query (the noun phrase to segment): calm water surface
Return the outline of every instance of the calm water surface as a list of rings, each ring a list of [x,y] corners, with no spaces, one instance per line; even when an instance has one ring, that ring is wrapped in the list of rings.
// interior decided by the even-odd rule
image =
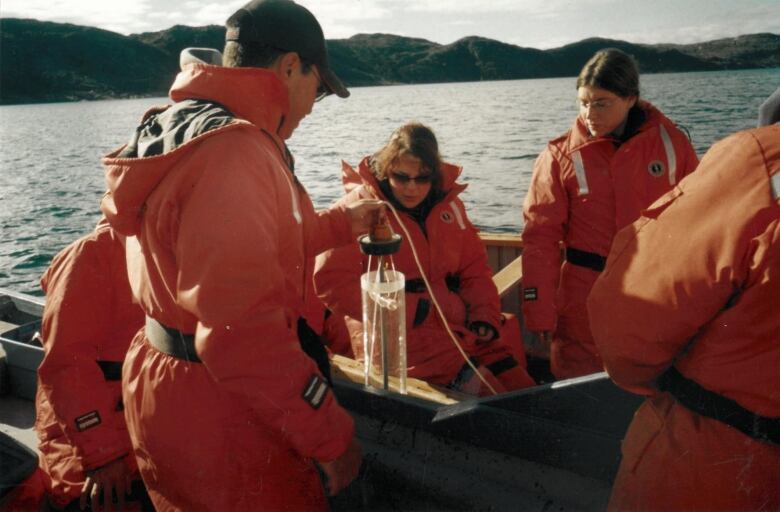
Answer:
[[[547,141],[567,130],[576,114],[574,78],[356,88],[347,101],[329,98],[318,104],[312,114],[305,119],[288,144],[298,160],[295,169],[318,207],[325,207],[341,195],[340,160],[355,164],[365,155],[378,149],[397,126],[414,119],[433,127],[446,160],[465,167],[461,180],[470,186],[462,195],[474,223],[486,231],[519,233],[522,226],[520,207],[529,183],[534,160]],[[91,229],[99,218],[98,203],[105,185],[99,157],[125,142],[147,107],[168,102],[163,98],[0,107],[0,287],[37,294],[39,277],[58,250]],[[780,69],[648,75],[642,77],[642,95],[687,129],[700,156],[712,143],[730,133],[755,126],[758,105],[780,84]]]

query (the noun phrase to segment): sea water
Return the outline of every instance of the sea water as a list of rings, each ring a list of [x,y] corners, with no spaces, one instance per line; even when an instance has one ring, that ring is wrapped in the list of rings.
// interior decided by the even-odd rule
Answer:
[[[519,233],[522,227],[521,205],[531,177],[534,160],[547,141],[568,130],[577,112],[575,78],[567,78],[353,88],[350,99],[327,98],[316,105],[288,143],[296,159],[296,172],[317,206],[324,208],[341,196],[341,159],[355,166],[362,157],[381,148],[396,127],[413,120],[427,124],[436,132],[445,160],[463,166],[461,181],[469,186],[462,196],[474,224],[488,232]],[[100,157],[128,140],[141,115],[151,106],[168,103],[166,98],[141,99],[9,106],[0,106],[0,287],[40,295],[38,280],[53,256],[67,244],[91,230],[99,218],[98,205],[105,186]],[[688,131],[700,157],[713,142],[731,133],[756,126],[758,105],[780,85],[780,69],[644,75],[641,80],[642,95]]]

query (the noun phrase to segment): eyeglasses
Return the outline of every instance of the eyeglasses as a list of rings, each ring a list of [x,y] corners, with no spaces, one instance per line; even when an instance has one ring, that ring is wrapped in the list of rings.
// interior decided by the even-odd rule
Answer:
[[[394,172],[391,171],[389,174],[390,179],[397,182],[399,184],[404,185],[413,182],[419,185],[427,184],[431,182],[434,176],[431,173],[418,175],[417,177],[411,177],[407,175]]]
[[[332,93],[327,88],[318,71],[316,65],[311,65],[311,68],[318,80],[318,87],[314,102],[318,102],[327,96]]]
[[[584,110],[590,108],[591,110],[602,111],[609,109],[613,106],[615,100],[611,99],[601,99],[590,102],[577,99],[577,102],[580,109]]]

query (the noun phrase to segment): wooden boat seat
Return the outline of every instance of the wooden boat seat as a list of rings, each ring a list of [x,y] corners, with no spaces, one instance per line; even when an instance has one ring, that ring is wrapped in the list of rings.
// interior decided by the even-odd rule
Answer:
[[[438,387],[421,380],[412,378],[407,378],[407,395],[418,398],[446,405],[454,404],[465,398],[464,394]],[[350,358],[339,355],[333,355],[331,359],[331,370],[334,378],[338,378],[362,385],[364,384],[364,367],[362,363]],[[397,377],[389,377],[389,387],[392,392],[400,393],[399,380]]]

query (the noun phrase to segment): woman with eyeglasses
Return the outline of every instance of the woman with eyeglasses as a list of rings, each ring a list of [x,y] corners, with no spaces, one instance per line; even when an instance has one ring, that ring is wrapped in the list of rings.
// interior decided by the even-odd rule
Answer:
[[[536,335],[535,355],[550,358],[552,372],[558,380],[603,371],[603,365],[595,347],[588,320],[585,302],[593,284],[603,269],[616,231],[639,218],[640,212],[696,168],[698,159],[688,137],[654,106],[640,98],[638,69],[632,57],[619,50],[610,48],[598,51],[583,67],[576,81],[579,113],[569,131],[550,142],[535,163],[532,180],[524,203],[523,256],[523,314],[526,327]]]
[[[464,349],[496,391],[506,391],[535,385],[525,370],[525,359],[517,326],[504,325],[498,293],[493,281],[485,249],[458,196],[466,186],[455,182],[462,169],[442,161],[434,133],[423,124],[409,123],[397,129],[383,148],[362,160],[356,170],[343,162],[343,180],[348,193],[340,202],[350,202],[358,198],[379,198],[393,205],[410,234],[393,257],[395,268],[406,276],[407,363],[409,376],[472,394],[485,394],[489,392],[467,364],[449,337],[432,303],[412,254],[411,243],[415,247],[433,291],[453,331],[457,333]],[[367,269],[368,259],[355,244],[321,254],[317,259],[314,278],[317,293],[332,313],[326,321],[325,336],[334,352],[362,357],[363,341],[360,277]],[[404,234],[394,215],[388,212],[388,220],[394,232]]]

